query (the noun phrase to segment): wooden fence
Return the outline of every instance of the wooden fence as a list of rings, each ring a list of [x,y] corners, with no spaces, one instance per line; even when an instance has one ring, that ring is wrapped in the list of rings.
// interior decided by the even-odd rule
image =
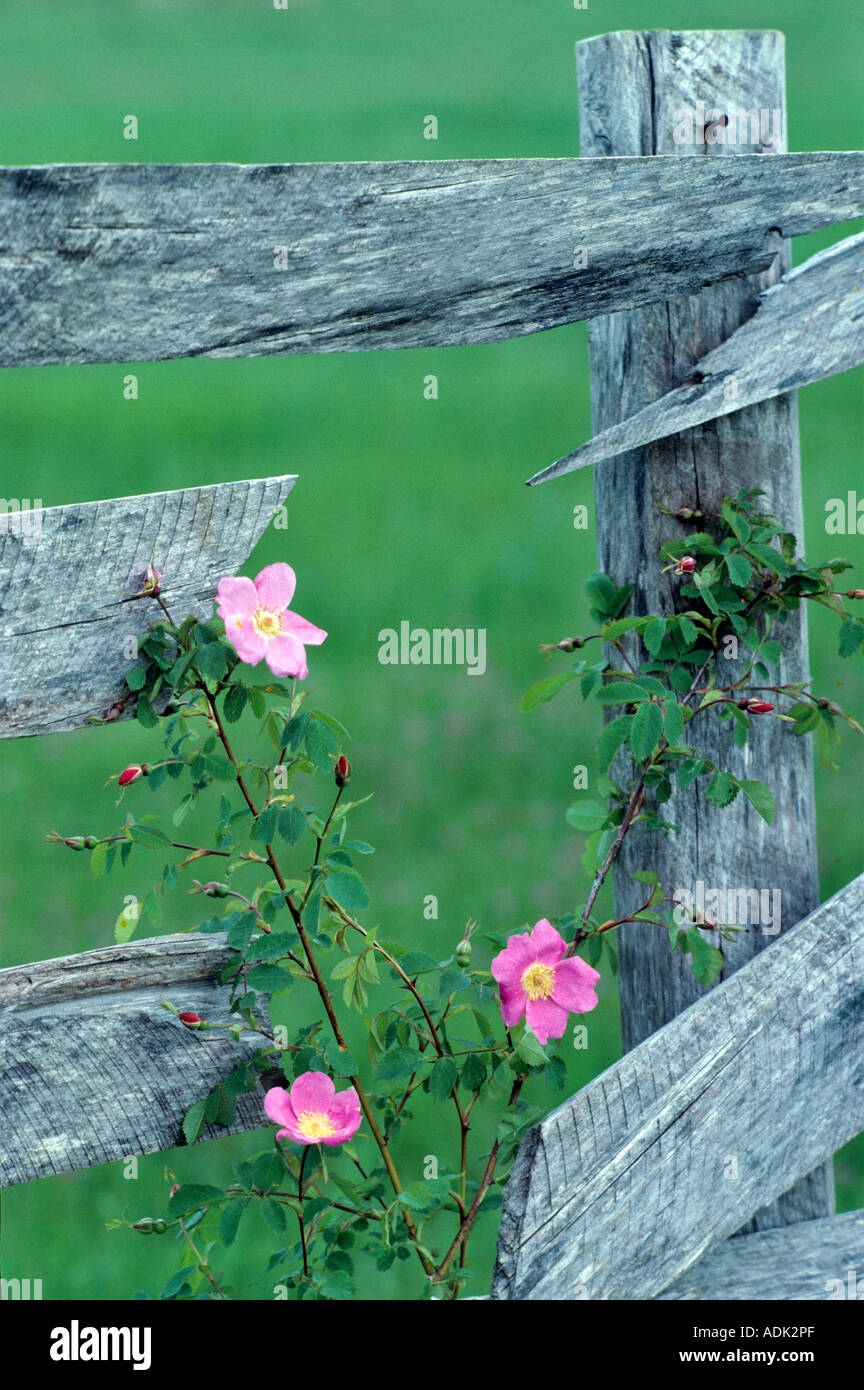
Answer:
[[[53,166],[0,170],[0,365],[137,361],[200,355],[223,357],[493,342],[589,318],[594,440],[531,477],[534,483],[593,462],[600,565],[619,582],[636,579],[636,611],[674,611],[673,589],[652,562],[661,538],[656,504],[709,508],[742,485],[764,487],[769,508],[801,535],[796,388],[864,360],[864,238],[854,235],[790,273],[787,239],[864,215],[864,154],[786,154],[784,140],[719,141],[717,116],[680,144],[680,109],[785,113],[782,36],[769,32],[659,33],[608,34],[578,45],[581,158],[275,166]],[[620,930],[622,1024],[627,1055],[527,1135],[506,1190],[492,1298],[819,1298],[864,1257],[864,1212],[834,1216],[830,1155],[864,1124],[864,878],[818,908],[811,760],[807,740],[787,740],[773,720],[753,730],[750,756],[771,772],[778,815],[770,832],[743,799],[720,813],[703,799],[669,811],[683,831],[670,841],[628,836],[615,878],[617,914],[634,909],[632,872],[651,862],[665,883],[779,887],[789,931],[776,941],[752,931],[725,945],[723,981],[706,994],[667,944],[641,926]],[[249,1043],[205,1042],[153,1001],[228,1010],[219,938],[168,938],[0,971],[0,1181],[6,1184],[178,1144],[184,1109],[247,1057]],[[238,569],[296,480],[285,477],[46,510],[38,545],[11,523],[0,537],[0,736],[12,737],[75,729],[106,713],[124,690],[124,639],[145,625],[145,604],[127,602],[152,556],[170,573],[174,615],[207,613],[219,575]],[[807,679],[806,628],[798,616],[783,630],[782,680]],[[260,1093],[239,1103],[234,1128],[260,1123]],[[744,777],[746,752],[722,744],[723,763]]]

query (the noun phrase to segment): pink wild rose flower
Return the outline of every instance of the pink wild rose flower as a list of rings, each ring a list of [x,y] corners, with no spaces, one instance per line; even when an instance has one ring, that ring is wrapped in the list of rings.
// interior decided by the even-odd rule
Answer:
[[[563,1037],[569,1013],[583,1013],[592,1010],[598,1002],[594,986],[600,974],[579,957],[563,958],[567,947],[563,938],[547,919],[541,919],[531,931],[510,937],[506,948],[493,959],[490,970],[500,986],[502,1019],[506,1027],[513,1027],[525,1016],[527,1025],[542,1046],[550,1039]]]
[[[360,1127],[362,1117],[360,1103],[356,1090],[352,1087],[338,1093],[331,1078],[322,1072],[306,1072],[295,1080],[289,1091],[280,1087],[271,1088],[265,1095],[264,1106],[269,1118],[283,1127],[277,1131],[276,1140],[286,1137],[297,1143],[305,1145],[316,1143],[334,1146],[344,1143],[352,1138]]]
[[[226,637],[234,646],[241,660],[255,666],[263,659],[274,676],[305,679],[308,673],[304,646],[322,644],[328,634],[288,608],[295,589],[296,580],[293,569],[285,562],[278,562],[264,568],[254,580],[244,577],[224,577],[217,586],[217,612],[225,625]]]

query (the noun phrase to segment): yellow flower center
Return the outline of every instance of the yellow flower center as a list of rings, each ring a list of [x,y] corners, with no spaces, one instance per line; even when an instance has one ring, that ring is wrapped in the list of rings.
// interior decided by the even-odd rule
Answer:
[[[531,1001],[550,997],[554,988],[555,978],[554,969],[537,961],[527,969],[522,978],[522,986]]]
[[[335,1126],[325,1113],[313,1111],[304,1111],[298,1117],[297,1123],[300,1131],[306,1138],[317,1140],[332,1135],[335,1131]]]
[[[282,613],[269,610],[259,606],[255,611],[252,618],[253,624],[257,632],[266,638],[277,637],[282,631]]]

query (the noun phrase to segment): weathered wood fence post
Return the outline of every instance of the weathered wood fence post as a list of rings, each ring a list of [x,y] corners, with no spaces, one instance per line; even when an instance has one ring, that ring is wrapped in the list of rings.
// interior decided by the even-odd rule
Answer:
[[[785,150],[784,37],[771,31],[608,33],[577,45],[582,156],[677,155],[699,160],[759,152],[766,159]],[[679,580],[661,571],[657,556],[661,541],[675,534],[676,519],[660,512],[657,503],[718,513],[723,499],[743,486],[763,489],[765,507],[801,539],[802,513],[796,394],[790,392],[596,465],[595,486],[599,564],[618,583],[635,582],[634,612],[673,612]],[[819,903],[810,740],[790,738],[779,721],[757,720],[745,750],[732,749],[728,725],[705,720],[705,753],[739,777],[763,776],[772,787],[778,813],[768,828],[743,796],[723,811],[712,806],[701,791],[675,795],[664,811],[680,832],[668,838],[634,832],[626,839],[615,870],[616,915],[636,910],[639,887],[631,874],[651,866],[669,892],[674,888],[780,889],[784,930],[805,918]],[[763,274],[730,278],[691,296],[594,319],[589,325],[593,431],[595,435],[685,382],[701,357],[729,337],[755,311],[757,295],[789,268],[788,247],[780,220],[765,226],[766,245],[776,240],[776,262]],[[665,934],[646,925],[620,928],[620,988],[624,1047],[631,1049],[704,993],[684,956],[671,952]],[[833,1209],[833,1180],[828,1163],[754,1217],[748,1230],[828,1215]],[[804,607],[783,629],[782,681],[804,680],[809,675]],[[724,979],[775,938],[758,925],[723,944]],[[670,228],[667,256],[687,258],[687,249]],[[704,212],[722,230],[726,209],[721,204]],[[724,1174],[705,1174],[706,1183],[721,1183]]]

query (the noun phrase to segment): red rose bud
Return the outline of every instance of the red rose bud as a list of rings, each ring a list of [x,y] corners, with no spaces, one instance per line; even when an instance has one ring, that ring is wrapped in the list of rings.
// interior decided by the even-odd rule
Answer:
[[[146,764],[142,765],[131,764],[125,767],[118,777],[119,786],[124,787],[137,781],[142,777],[147,775],[148,770]]]
[[[846,592],[846,596],[851,599],[857,599],[859,600],[864,599],[864,589],[853,589]]]
[[[345,786],[350,778],[352,769],[349,761],[344,755],[340,755],[335,761],[334,766],[334,776],[337,787],[341,788]]]
[[[63,841],[66,846],[75,850],[83,850],[85,847],[85,837],[77,836],[75,837],[68,838]]]
[[[679,561],[676,570],[679,573],[693,573],[697,568],[697,561],[694,556],[684,555]]]
[[[117,701],[111,706],[103,717],[105,722],[114,722],[123,714],[124,708],[124,701]]]
[[[200,1025],[202,1021],[196,1013],[191,1011],[183,1011],[178,1014],[179,1019],[186,1025],[190,1027],[194,1027]]]
[[[759,699],[752,698],[744,702],[743,707],[749,712],[755,714],[765,714],[773,711],[774,705]]]

